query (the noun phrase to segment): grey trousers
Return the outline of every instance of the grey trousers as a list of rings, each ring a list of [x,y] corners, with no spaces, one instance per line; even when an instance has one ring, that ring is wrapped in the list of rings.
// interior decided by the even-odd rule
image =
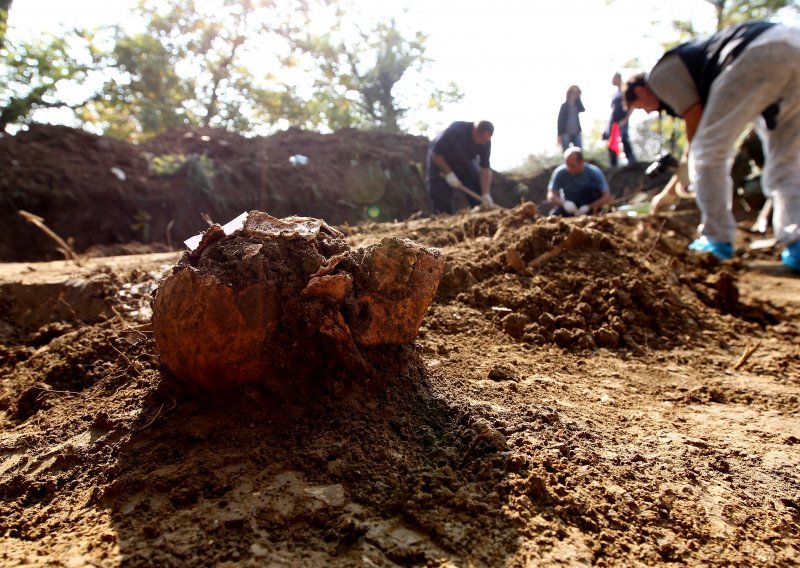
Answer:
[[[737,138],[750,122],[756,122],[765,147],[765,167],[762,179],[774,202],[773,223],[776,238],[788,245],[800,239],[800,29],[779,25],[763,33],[714,81],[697,131],[691,145],[689,161],[690,175],[695,186],[697,202],[702,214],[700,233],[715,242],[733,242],[735,234],[735,221],[732,214],[732,181],[730,174]],[[760,115],[766,108],[780,100],[776,127],[772,130],[764,129]]]

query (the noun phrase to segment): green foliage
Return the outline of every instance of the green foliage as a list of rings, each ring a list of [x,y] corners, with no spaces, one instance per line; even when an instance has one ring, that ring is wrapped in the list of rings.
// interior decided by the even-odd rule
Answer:
[[[75,109],[87,104],[88,100],[68,101],[62,97],[63,87],[69,84],[76,86],[85,81],[94,65],[90,55],[92,50],[91,37],[76,29],[59,37],[44,36],[35,40],[16,42],[7,41],[0,51],[0,131],[5,130],[6,126],[13,123],[26,123],[30,121],[32,112],[37,109],[52,108],[64,108]],[[95,94],[90,94],[90,100]]]
[[[59,107],[72,109],[80,122],[106,134],[129,140],[141,140],[177,126],[219,127],[242,133],[272,127],[299,126],[334,130],[347,127],[376,127],[395,132],[406,126],[410,107],[440,109],[445,103],[462,97],[454,83],[439,88],[421,80],[419,74],[429,64],[422,34],[401,31],[393,20],[378,22],[365,31],[351,26],[338,0],[140,0],[134,14],[145,28],[135,31],[121,25],[92,32],[70,31],[57,38],[43,38],[6,47],[0,54],[0,97],[1,125],[30,122],[36,109]],[[77,101],[63,101],[59,96],[66,81],[82,86],[87,98]],[[256,54],[276,72],[259,77],[244,64]],[[334,24],[322,32],[312,30],[311,22],[325,21],[320,11],[330,10]],[[418,83],[411,99],[400,96],[396,87],[401,81]],[[103,77],[102,86],[88,93],[91,77]],[[290,87],[274,79],[282,73],[296,79]],[[0,0],[0,9],[11,1]]]
[[[184,0],[168,0],[164,2],[141,0],[136,13],[147,23],[144,33],[132,34],[116,28],[113,48],[106,56],[108,67],[115,70],[104,87],[104,96],[82,115],[83,120],[100,125],[107,133],[129,139],[145,138],[179,125],[210,126],[246,132],[264,120],[274,121],[278,117],[285,101],[283,93],[273,92],[258,84],[253,73],[241,63],[241,55],[245,49],[253,47],[263,35],[275,33],[275,28],[252,20],[256,14],[271,10],[274,4],[269,0],[225,0],[222,4]]]
[[[800,3],[796,0],[705,0],[714,6],[717,22],[717,30],[743,22],[755,20],[767,20],[773,17],[782,10],[787,9],[798,11],[800,7]]]
[[[530,193],[530,188],[526,185],[522,183],[518,183],[514,186],[513,190],[517,197],[518,197],[519,201],[528,200]]]
[[[117,72],[111,74],[103,88],[103,96],[81,112],[81,117],[84,121],[102,126],[106,134],[125,139],[136,139],[178,126],[197,123],[184,106],[184,101],[190,97],[190,91],[175,71],[174,62],[161,42],[150,34],[117,37],[112,51],[106,56],[107,66]]]
[[[186,176],[188,187],[192,190],[207,196],[212,194],[215,186],[214,179],[216,174],[213,161],[205,155],[192,154],[188,156],[181,169],[186,172]]]
[[[291,30],[288,37],[296,59],[305,63],[309,72],[315,76],[314,93],[305,110],[305,125],[312,127],[323,125],[333,130],[346,127],[372,127],[394,132],[401,132],[411,104],[398,96],[396,87],[405,78],[419,73],[430,63],[425,46],[426,36],[420,32],[409,34],[402,32],[394,19],[379,22],[367,30],[348,24],[340,4],[333,4],[335,24],[323,33],[311,33],[312,26],[307,13],[305,23]],[[430,108],[441,109],[445,103],[459,101],[463,97],[455,84],[451,83],[443,89],[428,85],[423,104]]]
[[[643,161],[650,161],[663,152],[669,152],[677,157],[681,156],[686,145],[687,141],[684,121],[668,116],[651,117],[636,125],[635,130],[631,134],[631,141],[638,160]]]
[[[715,15],[716,31],[720,30],[733,25],[754,20],[769,20],[785,9],[800,12],[800,1],[796,0],[703,0],[713,7]],[[695,38],[703,34],[703,30],[697,30],[691,20],[674,20],[673,26],[679,36],[664,47],[669,48],[681,43]]]
[[[155,156],[149,159],[149,169],[151,174],[158,175],[172,175],[178,172],[184,165],[187,159],[186,155],[182,154],[165,154],[167,155]]]
[[[130,226],[133,231],[139,236],[140,242],[145,243],[150,243],[151,227],[150,223],[151,219],[151,215],[145,211],[138,211],[133,217],[133,221]]]
[[[563,160],[562,153],[553,151],[553,153],[544,152],[537,154],[530,154],[525,158],[521,164],[512,169],[509,173],[517,177],[523,177],[523,178],[536,176],[546,169],[558,166]]]

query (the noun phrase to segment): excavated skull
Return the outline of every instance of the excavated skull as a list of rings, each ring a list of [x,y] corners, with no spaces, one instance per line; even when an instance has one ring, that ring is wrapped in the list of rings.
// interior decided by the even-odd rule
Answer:
[[[369,247],[350,250],[343,234],[318,219],[295,217],[277,219],[263,212],[251,211],[240,229],[228,234],[219,226],[210,227],[192,253],[188,251],[156,291],[153,308],[153,322],[156,345],[162,363],[177,377],[212,389],[244,382],[262,382],[280,392],[302,387],[320,371],[335,367],[354,374],[371,369],[370,358],[377,347],[412,343],[444,270],[445,258],[438,250],[421,247],[410,240],[391,238]]]

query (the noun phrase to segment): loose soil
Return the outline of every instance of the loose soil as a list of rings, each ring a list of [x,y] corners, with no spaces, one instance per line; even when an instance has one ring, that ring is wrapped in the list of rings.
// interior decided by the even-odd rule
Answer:
[[[86,259],[75,263],[9,264],[1,266],[2,295],[0,365],[0,557],[4,565],[437,566],[646,566],[672,564],[718,566],[800,565],[800,281],[776,264],[774,251],[726,263],[684,254],[694,219],[679,213],[664,219],[637,220],[621,216],[566,220],[539,218],[522,208],[345,228],[353,246],[365,246],[392,235],[441,248],[448,258],[447,270],[415,344],[385,367],[378,390],[358,381],[341,382],[306,400],[280,398],[257,384],[206,395],[191,391],[160,368],[150,324],[150,294],[179,257],[175,254]],[[562,243],[572,231],[578,245],[532,268],[528,264]]]

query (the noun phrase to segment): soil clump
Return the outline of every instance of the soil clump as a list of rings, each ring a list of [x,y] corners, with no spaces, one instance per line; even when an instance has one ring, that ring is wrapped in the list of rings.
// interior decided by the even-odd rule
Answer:
[[[239,228],[228,235],[220,225],[211,226],[194,250],[186,253],[156,292],[153,310],[154,335],[162,363],[183,380],[209,388],[221,388],[248,381],[269,385],[274,394],[307,396],[311,383],[322,383],[331,371],[346,372],[365,381],[380,375],[376,368],[388,357],[400,357],[397,347],[412,343],[440,279],[446,259],[436,250],[423,248],[406,239],[388,238],[362,249],[350,250],[342,233],[318,219],[297,217],[280,219],[252,210]]]

